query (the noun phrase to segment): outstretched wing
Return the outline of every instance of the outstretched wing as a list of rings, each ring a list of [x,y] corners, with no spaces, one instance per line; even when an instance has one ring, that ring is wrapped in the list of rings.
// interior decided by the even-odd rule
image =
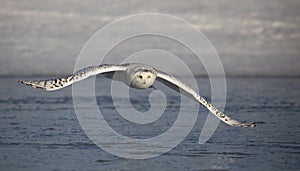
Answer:
[[[170,86],[169,83],[179,88],[185,92],[203,105],[212,113],[221,120],[227,124],[232,126],[249,127],[256,127],[256,125],[255,123],[251,124],[242,123],[232,119],[220,111],[210,103],[208,102],[202,97],[194,90],[190,87],[182,82],[176,78],[165,73],[158,71],[157,76],[158,80],[164,83],[165,83],[166,80],[168,82],[168,86]]]
[[[60,89],[70,85],[76,82],[87,78],[94,75],[101,74],[118,71],[125,71],[127,67],[126,65],[113,65],[103,64],[105,65],[95,66],[91,66],[78,71],[75,73],[71,75],[59,78],[46,80],[25,81],[19,80],[18,82],[22,83],[35,88],[39,88],[44,89],[48,91],[51,91]]]

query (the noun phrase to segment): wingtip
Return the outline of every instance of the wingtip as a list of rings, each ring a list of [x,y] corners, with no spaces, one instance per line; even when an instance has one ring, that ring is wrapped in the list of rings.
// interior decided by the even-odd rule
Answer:
[[[255,128],[257,126],[256,123],[249,124],[243,123],[241,124],[236,124],[231,126],[245,127],[250,128]]]
[[[34,88],[42,89],[46,89],[45,88],[35,85],[29,82],[30,81],[17,80],[18,83],[24,84],[28,86],[30,86]]]
[[[241,127],[255,128],[257,126],[256,123],[251,123],[253,124],[242,124]]]
[[[249,127],[252,128],[254,128],[258,125],[256,123],[252,123],[252,125],[251,123]]]
[[[26,81],[21,80],[17,80],[17,82],[23,84],[28,85],[30,84]]]
[[[18,83],[24,84],[28,85],[29,84],[25,81],[21,80],[17,80]]]

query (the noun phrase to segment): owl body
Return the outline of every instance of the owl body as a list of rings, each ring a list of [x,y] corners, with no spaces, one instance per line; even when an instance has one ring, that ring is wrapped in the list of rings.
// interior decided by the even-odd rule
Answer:
[[[139,89],[143,89],[151,87],[154,83],[156,79],[157,75],[157,71],[153,68],[149,66],[142,64],[130,64],[132,65],[128,65],[128,67],[124,73],[126,75],[123,77],[126,77],[124,83],[133,88]]]

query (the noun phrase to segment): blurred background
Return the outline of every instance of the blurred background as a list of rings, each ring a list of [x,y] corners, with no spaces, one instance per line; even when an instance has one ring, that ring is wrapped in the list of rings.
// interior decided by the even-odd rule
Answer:
[[[300,0],[200,0],[147,0],[134,0],[128,1],[118,0],[0,0],[0,170],[150,170],[250,170],[300,170],[300,129],[299,125],[300,115],[300,52]],[[18,84],[16,79],[28,79],[33,80],[72,73],[79,53],[88,40],[100,29],[112,22],[123,17],[142,13],[164,13],[181,18],[191,23],[204,33],[218,52],[226,74],[226,84],[217,84],[221,87],[227,85],[226,105],[224,113],[239,121],[255,122],[259,125],[254,129],[241,129],[220,123],[213,136],[203,146],[197,143],[208,113],[206,108],[189,103],[182,106],[178,92],[164,91],[168,101],[168,108],[160,119],[148,125],[134,125],[121,117],[115,109],[117,105],[126,108],[128,103],[115,104],[111,98],[110,87],[111,81],[102,77],[97,77],[95,87],[98,105],[105,115],[105,119],[112,127],[123,135],[131,137],[145,135],[153,137],[169,129],[177,117],[180,108],[200,109],[199,116],[192,130],[183,142],[169,152],[159,157],[146,160],[133,160],[116,157],[106,152],[94,144],[86,135],[78,121],[74,107],[71,87],[52,92],[38,90]],[[176,55],[188,63],[194,74],[207,76],[204,66],[195,62],[189,53],[179,48],[178,43],[156,37],[143,36],[124,42],[110,53],[109,63],[118,63],[118,59],[123,59],[142,47],[159,47],[168,52],[179,51]],[[134,107],[138,110],[144,111],[150,107],[148,95],[153,89],[131,91]],[[211,100],[211,80],[207,77],[197,77],[199,93],[209,101]],[[166,60],[167,58],[158,57],[158,63],[167,62],[172,75],[183,73],[181,69]],[[111,34],[105,35],[108,40],[123,31],[132,31],[133,27],[120,27],[120,32],[116,31]],[[135,57],[145,56],[145,63],[154,58],[148,58],[147,53],[136,53]],[[145,25],[165,27],[168,23],[154,24],[146,20]],[[87,102],[82,108],[92,109]],[[218,98],[216,104],[224,99]],[[175,64],[176,60],[169,60]],[[178,30],[182,29],[179,24]]]
[[[235,0],[222,0],[216,1],[204,0],[200,1],[196,0],[164,1],[155,0],[151,1],[144,1],[134,0],[128,1],[106,0],[88,0],[84,1],[74,0],[63,1],[59,0],[46,1],[34,0],[0,0],[0,76],[25,76],[58,75],[72,73],[77,58],[83,46],[94,33],[110,22],[125,16],[141,13],[163,13],[172,15],[182,18],[191,23],[203,32],[212,43],[218,52],[227,76],[300,76],[300,70],[300,49],[300,0],[295,0],[247,0],[243,1]]]

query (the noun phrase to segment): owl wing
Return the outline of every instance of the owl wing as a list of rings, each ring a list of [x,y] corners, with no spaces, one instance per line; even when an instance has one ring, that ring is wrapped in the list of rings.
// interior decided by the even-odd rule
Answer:
[[[115,65],[103,64],[105,65],[95,66],[91,66],[80,70],[75,73],[74,74],[59,78],[44,80],[25,81],[19,80],[20,83],[25,84],[34,88],[38,88],[47,90],[48,91],[52,91],[60,89],[87,78],[98,74],[104,74],[117,71],[125,71],[127,67],[126,65]]]
[[[157,75],[158,81],[162,81],[160,82],[165,83],[167,82],[168,87],[172,87],[174,86],[179,88],[189,95],[190,96],[191,96],[197,101],[203,105],[213,114],[218,118],[227,124],[232,126],[247,127],[256,127],[256,124],[254,123],[250,124],[244,123],[242,123],[233,119],[232,119],[220,111],[210,103],[208,102],[202,97],[194,90],[189,86],[182,82],[178,79],[172,76],[167,74],[160,71],[157,71]]]

